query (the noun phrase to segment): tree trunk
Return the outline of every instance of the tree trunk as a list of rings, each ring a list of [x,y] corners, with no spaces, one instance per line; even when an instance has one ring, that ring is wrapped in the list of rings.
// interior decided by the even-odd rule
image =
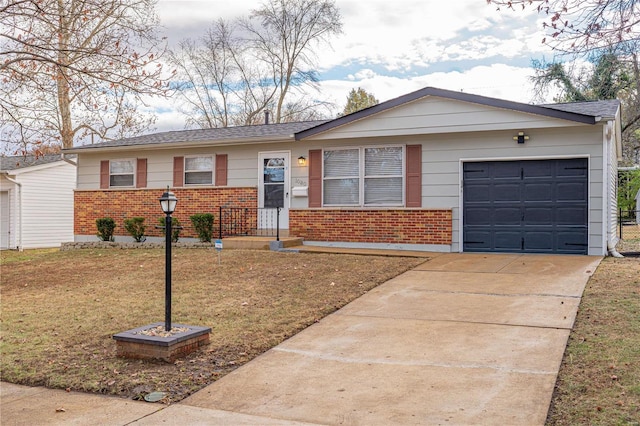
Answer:
[[[69,37],[70,37],[68,25],[64,11],[64,0],[58,0],[59,20],[58,49],[58,64],[56,73],[57,87],[57,97],[60,121],[61,123],[61,140],[63,148],[73,148],[73,138],[74,134],[72,124],[71,111],[70,86],[65,66],[69,65]]]

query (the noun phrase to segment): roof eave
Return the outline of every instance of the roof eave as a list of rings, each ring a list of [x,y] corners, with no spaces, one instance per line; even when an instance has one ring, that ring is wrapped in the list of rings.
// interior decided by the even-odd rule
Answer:
[[[182,142],[163,142],[140,144],[109,146],[99,146],[85,145],[80,147],[65,149],[62,151],[66,154],[81,154],[89,152],[103,152],[126,151],[183,148],[195,148],[208,147],[225,146],[243,144],[247,145],[256,144],[292,142],[295,140],[295,135],[291,134],[286,137],[279,136],[279,137],[268,136],[249,138],[232,138],[221,140],[215,140],[192,142],[180,141]]]
[[[365,118],[428,96],[432,96],[479,104],[491,107],[512,110],[587,124],[595,124],[597,120],[594,116],[557,110],[552,108],[487,97],[465,93],[427,87],[356,112],[299,132],[295,136],[297,141]]]

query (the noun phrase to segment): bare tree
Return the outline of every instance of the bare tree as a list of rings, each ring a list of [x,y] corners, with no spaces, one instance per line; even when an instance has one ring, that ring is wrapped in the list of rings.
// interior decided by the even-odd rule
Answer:
[[[595,49],[614,46],[630,41],[638,40],[640,36],[640,1],[636,0],[487,0],[487,3],[497,5],[499,10],[501,5],[511,9],[519,8],[524,9],[533,8],[547,17],[543,24],[548,35],[541,41],[557,50],[566,52],[581,53]]]
[[[252,11],[251,19],[242,21],[244,27],[253,37],[253,43],[263,62],[272,68],[278,90],[278,94],[275,109],[275,122],[281,122],[283,118],[283,110],[285,100],[292,90],[297,89],[301,90],[305,85],[317,83],[315,49],[323,43],[328,43],[330,37],[342,33],[341,15],[333,0],[269,0],[258,9]],[[254,24],[257,20],[259,25]]]
[[[196,41],[185,39],[171,55],[170,61],[179,70],[176,78],[182,104],[182,111],[187,117],[187,126],[206,128],[244,124],[248,125],[262,123],[264,110],[272,112],[272,121],[276,123],[324,118],[329,112],[327,103],[313,99],[308,90],[315,87],[316,75],[315,49],[323,43],[328,43],[330,36],[339,33],[342,27],[340,15],[332,0],[270,0],[259,9],[253,11],[251,17],[230,22],[218,19],[205,35]]]
[[[238,29],[235,24],[220,19],[216,21],[203,37],[196,41],[188,39],[182,41],[177,50],[171,52],[170,61],[177,69],[178,91],[182,106],[182,111],[187,117],[187,126],[204,128],[225,127],[232,125],[255,124],[260,113],[273,101],[277,88],[273,82],[273,75],[258,64],[252,53],[248,42],[237,35]]]
[[[154,12],[155,0],[5,0],[0,7],[0,25],[3,29],[0,39],[0,125],[3,129],[3,138],[28,150],[30,145],[59,143],[66,148],[86,138],[108,139],[134,135],[146,131],[156,118],[139,110],[143,96],[164,95],[167,88],[160,59],[164,52],[162,42],[156,35],[157,19]]]

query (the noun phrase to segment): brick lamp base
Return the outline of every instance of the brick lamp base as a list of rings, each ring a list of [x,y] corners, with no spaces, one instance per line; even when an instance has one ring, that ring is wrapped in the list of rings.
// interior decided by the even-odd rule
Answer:
[[[137,359],[161,360],[172,363],[177,359],[185,356],[197,350],[203,346],[209,344],[209,339],[211,328],[178,324],[172,324],[172,328],[186,328],[186,331],[175,333],[167,337],[157,336],[150,336],[141,333],[145,331],[165,324],[160,322],[140,327],[113,335],[113,339],[116,340],[117,352],[118,357]]]

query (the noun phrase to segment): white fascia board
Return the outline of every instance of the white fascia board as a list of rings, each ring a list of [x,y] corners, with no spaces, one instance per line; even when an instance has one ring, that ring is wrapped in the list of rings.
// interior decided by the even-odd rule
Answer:
[[[244,139],[224,139],[226,140],[204,142],[202,141],[189,143],[189,142],[158,143],[154,144],[128,145],[104,147],[96,147],[92,149],[70,149],[63,151],[67,154],[80,154],[101,152],[128,151],[141,151],[182,148],[200,148],[204,147],[235,146],[274,143],[295,142],[293,135],[288,138],[280,139],[276,139],[272,137],[254,138],[250,140]]]

